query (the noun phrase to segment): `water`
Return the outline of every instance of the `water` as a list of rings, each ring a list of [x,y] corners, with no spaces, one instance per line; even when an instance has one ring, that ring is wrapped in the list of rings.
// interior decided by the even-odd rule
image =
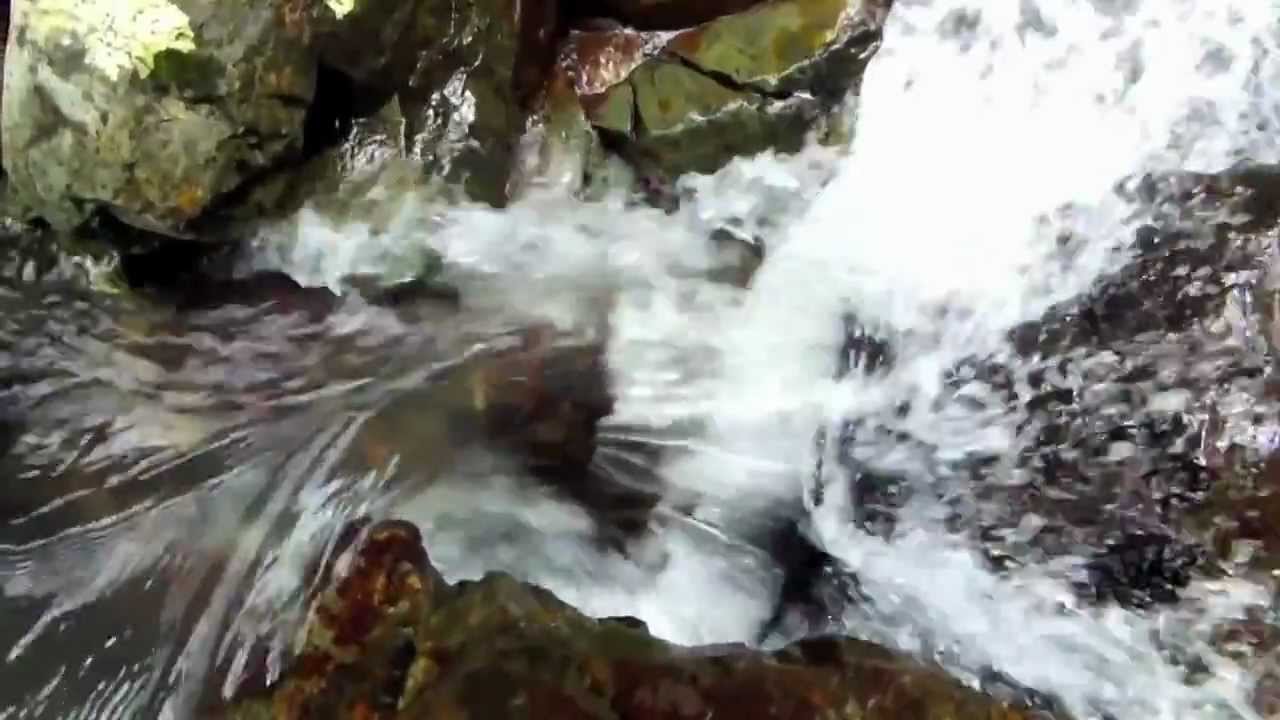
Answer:
[[[1238,161],[1277,162],[1278,9],[1269,1],[898,2],[856,105],[857,138],[850,154],[812,147],[799,156],[743,158],[714,176],[685,181],[693,197],[674,217],[612,201],[583,205],[545,187],[507,211],[434,205],[428,190],[385,181],[370,200],[379,222],[309,210],[264,232],[251,265],[282,268],[303,282],[334,287],[351,271],[392,275],[429,245],[443,252],[465,306],[413,316],[347,297],[322,317],[225,308],[187,318],[62,286],[11,281],[1,294],[6,378],[23,423],[4,473],[14,479],[0,542],[0,588],[8,605],[0,717],[187,717],[202,691],[229,690],[261,664],[276,672],[300,615],[308,572],[345,517],[390,513],[422,523],[434,559],[452,579],[501,568],[545,585],[593,615],[638,615],[659,635],[687,644],[756,639],[780,580],[779,567],[746,540],[757,525],[796,508],[827,551],[854,570],[869,601],[849,605],[845,630],[933,659],[975,684],[988,668],[1054,697],[1079,718],[1250,718],[1256,659],[1221,655],[1214,630],[1271,600],[1265,574],[1198,572],[1178,602],[1140,611],[1082,601],[1071,585],[1113,520],[1162,525],[1146,477],[1173,453],[1172,445],[1104,438],[1097,458],[1063,441],[1059,461],[1088,468],[1102,483],[1041,487],[1038,435],[1061,423],[1082,443],[1096,427],[1178,420],[1210,441],[1185,452],[1211,467],[1231,442],[1258,456],[1271,453],[1274,409],[1263,397],[1269,354],[1251,297],[1265,285],[1273,250],[1267,237],[1216,254],[1208,211],[1168,218],[1168,202],[1138,201],[1141,176],[1176,171],[1215,172]],[[588,512],[532,482],[473,427],[471,370],[533,322],[555,324],[572,344],[605,341],[615,401],[594,466],[604,477],[637,482],[661,478],[663,493],[649,533],[617,552]],[[1193,307],[1196,322],[1147,328],[1124,311],[1103,318],[1136,332],[1027,353],[1009,343],[1009,332],[1135,263],[1134,235],[1144,223],[1176,224],[1187,248],[1209,248],[1185,272],[1161,307]],[[849,467],[895,478],[911,491],[887,539],[856,529]],[[704,279],[719,259],[704,238],[727,222],[764,241],[768,257],[748,292]],[[895,360],[882,372],[833,380],[844,312],[890,343]],[[1009,383],[948,380],[969,359],[1004,373]],[[1042,412],[1032,401],[1046,386],[1073,391],[1071,409]],[[816,482],[815,430],[832,439]],[[861,428],[840,459],[834,443],[849,423]],[[1120,281],[1154,292],[1145,275]],[[997,548],[1011,568],[992,567]]]

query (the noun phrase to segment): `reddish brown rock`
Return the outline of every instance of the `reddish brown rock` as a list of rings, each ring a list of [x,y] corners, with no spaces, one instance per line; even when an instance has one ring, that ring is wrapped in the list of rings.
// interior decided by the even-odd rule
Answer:
[[[864,642],[840,639],[810,640],[770,654],[739,647],[684,649],[654,638],[633,623],[589,619],[542,590],[499,574],[477,581],[448,587],[431,568],[415,527],[393,520],[369,526],[336,565],[332,580],[313,606],[301,654],[278,684],[208,714],[237,720],[355,718],[366,720],[449,720],[471,718],[634,720],[682,720],[707,717],[740,720],[820,720],[1025,720],[1030,716],[967,688],[945,674]]]

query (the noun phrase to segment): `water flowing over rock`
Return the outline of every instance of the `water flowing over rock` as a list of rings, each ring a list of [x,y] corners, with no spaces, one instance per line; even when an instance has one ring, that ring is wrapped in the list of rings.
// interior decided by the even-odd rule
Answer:
[[[972,691],[942,673],[857,640],[813,639],[767,655],[741,647],[679,648],[650,636],[642,623],[625,618],[591,620],[540,589],[499,574],[449,586],[433,568],[416,527],[403,521],[385,521],[349,531],[352,546],[329,567],[332,576],[315,601],[302,635],[300,655],[289,671],[269,688],[204,716],[238,720],[304,718],[681,718],[706,717],[877,720],[1017,720],[1031,716]]]

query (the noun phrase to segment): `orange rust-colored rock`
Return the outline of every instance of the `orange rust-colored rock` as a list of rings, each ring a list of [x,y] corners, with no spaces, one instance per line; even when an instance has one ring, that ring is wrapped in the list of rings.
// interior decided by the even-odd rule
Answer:
[[[707,717],[740,720],[820,720],[1028,720],[1029,715],[969,689],[943,673],[864,642],[836,638],[805,641],[771,654],[740,647],[682,648],[654,638],[633,623],[587,618],[545,591],[500,574],[448,587],[430,566],[417,529],[406,523],[390,520],[368,526],[336,565],[331,581],[316,602],[300,656],[277,684],[215,711],[211,716],[237,720],[359,718],[386,720],[443,720],[492,718],[594,720],[688,720]]]

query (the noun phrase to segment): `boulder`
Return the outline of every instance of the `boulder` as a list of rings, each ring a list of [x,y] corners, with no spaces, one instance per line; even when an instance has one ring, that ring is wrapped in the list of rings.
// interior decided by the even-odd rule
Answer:
[[[316,63],[308,44],[307,0],[265,0],[259,3],[206,2],[199,0],[18,0],[14,5],[6,58],[2,127],[4,164],[14,191],[37,214],[56,227],[76,226],[95,209],[102,206],[133,225],[168,234],[180,234],[213,200],[300,149],[305,115],[315,93]]]
[[[636,28],[648,30],[667,30],[682,29],[723,16],[739,12],[759,3],[762,0],[700,0],[696,3],[685,0],[576,0],[568,3],[570,16],[585,18],[612,18]]]
[[[324,64],[340,71],[361,85],[393,89],[407,73],[401,58],[407,53],[439,45],[443,40],[441,36],[421,37],[412,32],[418,28],[413,19],[428,6],[441,4],[435,0],[326,0],[314,8],[314,46]]]
[[[351,544],[323,573],[328,575],[300,637],[300,654],[279,681],[210,711],[204,716],[246,720],[252,718],[389,718],[424,720],[431,718],[690,718],[703,717],[878,720],[1023,720],[1031,715],[971,690],[942,672],[862,641],[832,638],[803,641],[771,654],[740,647],[679,648],[650,635],[642,622],[628,618],[590,619],[546,591],[499,574],[449,586],[432,566],[416,527],[397,520],[357,526],[344,534]]]
[[[510,185],[517,162],[519,144],[551,63],[558,8],[552,0],[512,4],[506,0],[477,0],[468,3],[436,2],[423,4],[415,18],[414,37],[447,39],[444,43],[426,44],[415,52],[414,71],[399,96],[405,116],[410,157],[423,163],[429,174],[462,186],[470,198],[501,207],[510,199]]]
[[[846,0],[773,0],[677,33],[645,33],[623,28],[573,32],[561,61],[568,65],[588,118],[643,175],[670,179],[689,172],[712,173],[737,156],[750,155],[769,149],[790,152],[800,150],[810,132],[844,141],[838,108],[849,91],[856,91],[863,69],[879,41],[884,8],[872,0],[851,4]]]

